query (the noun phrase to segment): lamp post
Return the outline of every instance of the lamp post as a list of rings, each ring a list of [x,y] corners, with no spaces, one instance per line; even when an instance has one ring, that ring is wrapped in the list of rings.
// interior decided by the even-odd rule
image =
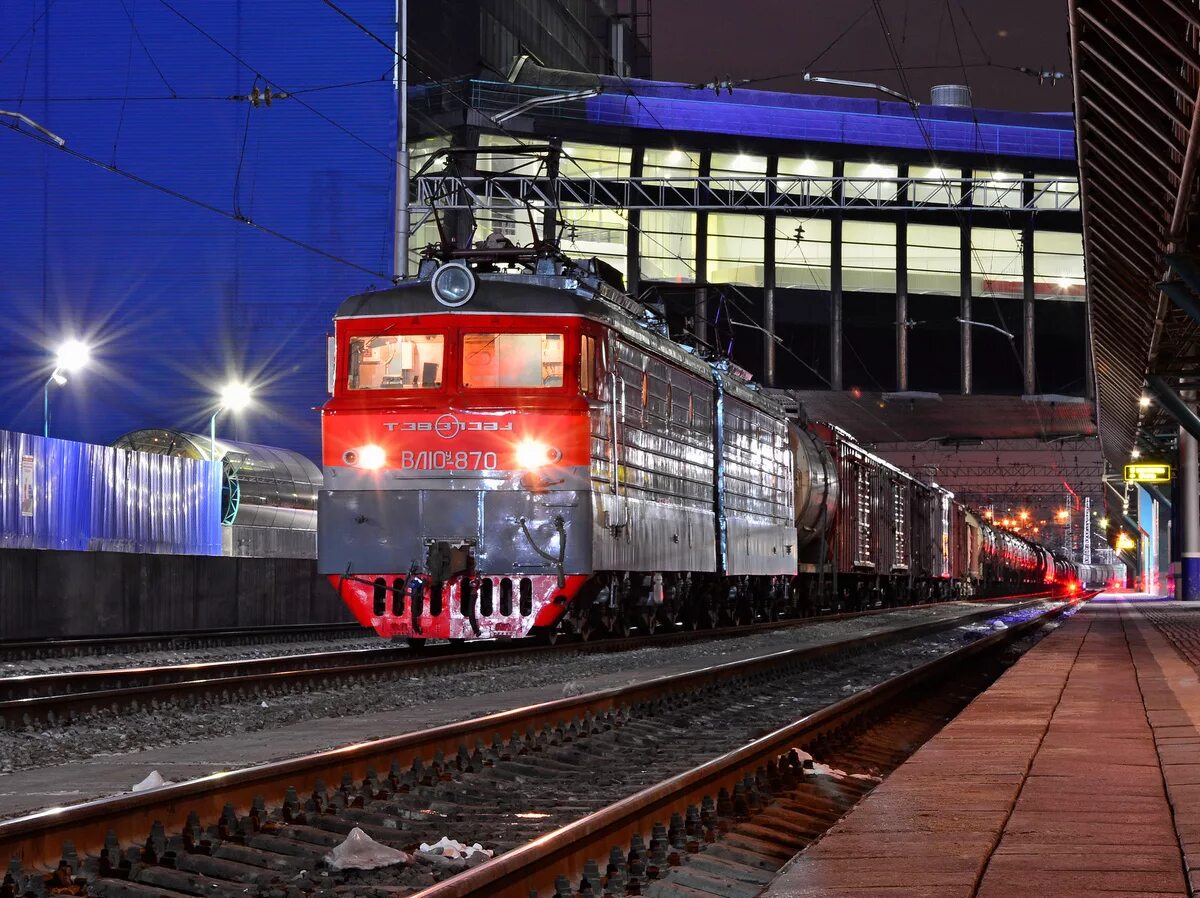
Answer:
[[[220,390],[218,405],[210,419],[210,461],[217,461],[215,445],[216,439],[216,420],[222,410],[227,409],[236,412],[241,410],[248,406],[252,399],[252,391],[247,385],[232,381]]]
[[[55,367],[44,385],[43,394],[44,428],[43,436],[49,438],[50,413],[49,398],[51,384],[61,386],[68,382],[67,374],[79,371],[87,365],[90,359],[90,348],[79,340],[68,340],[58,347],[55,356]]]

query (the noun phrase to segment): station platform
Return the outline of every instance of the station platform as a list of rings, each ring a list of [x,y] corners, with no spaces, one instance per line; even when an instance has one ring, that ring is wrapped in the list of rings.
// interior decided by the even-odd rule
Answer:
[[[1090,602],[1024,656],[948,726],[913,755],[820,840],[795,858],[763,894],[769,898],[1049,898],[1118,895],[1128,898],[1190,898],[1200,882],[1200,606],[1128,594],[1105,594]]]

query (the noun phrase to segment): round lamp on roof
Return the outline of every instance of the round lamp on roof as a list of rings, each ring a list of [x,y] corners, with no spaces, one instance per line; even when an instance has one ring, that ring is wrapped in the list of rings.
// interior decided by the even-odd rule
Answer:
[[[462,306],[472,298],[476,288],[476,278],[466,264],[460,261],[452,261],[443,264],[434,272],[431,282],[432,291],[438,302],[444,306],[454,308]]]

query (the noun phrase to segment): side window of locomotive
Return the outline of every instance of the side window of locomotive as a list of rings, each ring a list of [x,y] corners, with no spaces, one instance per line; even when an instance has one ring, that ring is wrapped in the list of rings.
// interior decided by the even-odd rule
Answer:
[[[589,397],[595,395],[596,387],[596,341],[594,337],[584,334],[581,338],[580,369],[579,379],[581,392]]]
[[[373,390],[424,389],[441,388],[443,380],[444,337],[440,335],[384,335],[352,337],[349,343],[349,369],[347,386],[351,390]]]
[[[464,334],[462,347],[463,367],[462,383],[464,388],[556,388],[564,385],[564,334],[536,334],[489,333],[485,334]]]

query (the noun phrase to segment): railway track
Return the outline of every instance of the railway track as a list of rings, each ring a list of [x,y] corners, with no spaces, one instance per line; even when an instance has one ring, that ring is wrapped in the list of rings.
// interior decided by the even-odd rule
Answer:
[[[579,826],[634,800],[615,798],[637,791],[642,818],[671,821],[661,800],[681,783],[678,774],[661,783],[662,763],[725,752],[758,763],[777,748],[785,755],[799,737],[784,729],[746,745],[743,730],[771,719],[766,712],[825,676],[831,688],[843,682],[845,658],[877,659],[891,651],[901,664],[912,667],[911,647],[922,639],[958,644],[946,631],[963,623],[959,618],[808,648],[783,651],[337,750],[0,822],[0,842],[25,865],[10,870],[11,894],[21,895],[35,869],[49,867],[57,881],[92,895],[267,894],[332,894],[333,880],[321,868],[321,858],[356,826],[382,843],[411,848],[416,840],[439,833],[484,832],[492,846],[507,853],[464,875],[472,882],[484,871],[520,879],[535,867],[552,882],[558,875],[583,873],[591,853],[574,870],[566,859],[593,847],[535,857],[524,842],[541,833],[534,847],[588,832],[607,840],[601,860],[618,840],[610,827]],[[362,880],[349,894],[394,895],[461,878],[444,879],[470,863],[422,854],[406,870],[400,889]],[[805,715],[811,739],[896,694],[897,683],[916,682],[911,673],[869,691],[874,698],[861,706],[838,702],[835,717],[826,712]],[[1029,620],[952,655],[962,660],[1038,624],[1044,615],[1026,607]],[[685,781],[707,789],[715,783],[709,763]],[[734,809],[747,799],[723,766]],[[648,860],[660,861],[662,840],[647,826],[654,839],[645,849]],[[615,759],[643,759],[645,767],[616,773]],[[701,824],[710,817],[702,800],[696,803]],[[727,803],[716,788],[713,807],[719,812]],[[490,884],[470,894],[501,895]],[[680,804],[680,822],[696,823]]]
[[[168,704],[193,704],[208,701],[231,701],[246,697],[269,698],[297,690],[329,688],[342,683],[408,676],[419,668],[423,674],[441,674],[498,665],[554,654],[622,651],[651,646],[667,646],[691,641],[740,637],[785,627],[802,627],[817,623],[889,613],[885,610],[867,611],[706,630],[678,632],[583,643],[560,643],[550,647],[523,640],[507,648],[498,648],[494,642],[431,646],[419,652],[403,647],[383,646],[272,657],[35,674],[0,678],[0,728],[64,722],[80,715],[117,712]],[[1041,593],[1023,597],[1008,597],[1006,601],[1029,601],[1049,594]],[[891,609],[949,608],[949,603]],[[989,600],[989,606],[1005,600]],[[980,613],[994,614],[991,608]]]
[[[305,642],[329,638],[339,639],[369,632],[356,623],[312,624],[203,630],[175,631],[107,637],[87,637],[49,638],[29,640],[0,640],[0,664],[20,661],[191,649],[204,649],[232,646],[248,646],[295,642]]]
[[[418,892],[416,898],[501,898],[652,895],[656,898],[757,894],[792,857],[812,843],[993,679],[979,666],[1062,611],[1049,610],[805,716],[758,739],[544,835],[485,864]]]

